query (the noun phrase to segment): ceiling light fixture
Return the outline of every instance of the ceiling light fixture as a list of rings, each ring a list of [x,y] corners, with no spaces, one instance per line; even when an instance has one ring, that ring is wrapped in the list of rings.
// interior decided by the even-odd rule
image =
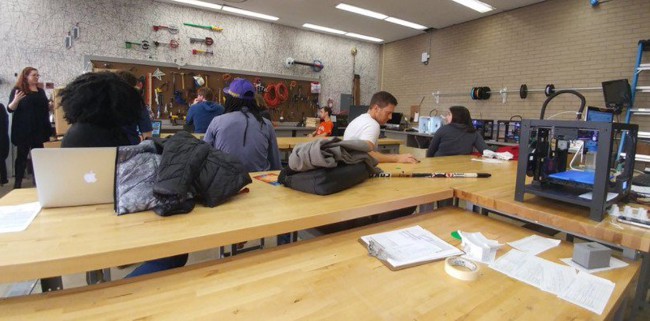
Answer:
[[[490,5],[480,1],[476,0],[451,0],[453,1],[467,7],[472,9],[481,13],[483,13],[494,10],[495,8]]]
[[[331,28],[325,27],[307,23],[301,25],[306,28],[322,31],[330,33],[342,35],[346,34],[346,32],[344,31],[339,30]]]
[[[380,13],[357,7],[341,3],[336,6],[337,9],[339,9],[359,14],[378,19],[382,20],[387,18],[388,16]]]
[[[237,14],[253,17],[263,19],[265,20],[276,21],[280,19],[277,17],[259,13],[228,6],[223,6],[222,10],[225,11]]]
[[[192,0],[172,0],[175,2],[187,4],[211,9],[220,10],[222,9],[222,5],[219,5],[202,1]]]
[[[351,37],[366,40],[376,42],[382,42],[385,40],[378,38],[372,37],[354,33],[349,32],[344,35]]]
[[[428,27],[414,23],[400,19],[392,17],[389,17],[384,20],[386,21],[404,26],[411,28],[420,30],[424,30],[428,28]]]

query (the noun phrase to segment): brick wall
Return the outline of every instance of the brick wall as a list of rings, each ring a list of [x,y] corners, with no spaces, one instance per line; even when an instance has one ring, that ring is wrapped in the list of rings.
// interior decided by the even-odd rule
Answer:
[[[383,49],[381,88],[395,94],[400,104],[396,110],[408,113],[410,105],[417,105],[423,97],[422,114],[427,114],[431,109],[445,110],[450,106],[459,104],[469,107],[474,118],[507,119],[516,114],[529,118],[538,118],[542,104],[546,97],[541,93],[530,93],[526,100],[520,99],[518,93],[508,94],[507,103],[502,103],[499,94],[485,101],[473,101],[468,97],[472,86],[490,86],[495,92],[504,87],[517,92],[521,84],[526,83],[530,89],[542,89],[551,82],[557,88],[600,87],[602,81],[625,78],[631,79],[637,51],[637,42],[641,39],[650,39],[650,0],[617,0],[592,8],[587,0],[549,0],[541,3],[475,20],[384,45]],[[578,109],[579,99],[571,95],[563,95],[553,100],[547,109],[546,118],[561,111],[573,111]],[[601,91],[583,91],[588,105],[603,106],[604,102]],[[650,108],[650,93],[638,93],[635,106]],[[636,116],[632,121],[639,123],[643,130],[650,131],[650,116]],[[435,91],[446,93],[468,93],[454,97],[440,97],[440,103],[436,104],[431,93]],[[427,66],[419,61],[423,51],[428,51],[432,58]],[[640,84],[650,86],[650,70],[640,76]],[[570,119],[576,116],[571,114],[561,114],[554,119]],[[645,62],[650,63],[650,52],[646,52]]]

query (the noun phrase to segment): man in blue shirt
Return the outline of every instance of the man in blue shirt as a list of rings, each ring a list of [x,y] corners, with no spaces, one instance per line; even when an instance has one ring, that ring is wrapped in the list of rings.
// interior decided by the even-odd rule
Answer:
[[[194,125],[194,133],[205,133],[209,125],[213,118],[224,113],[225,110],[223,106],[218,104],[213,101],[214,95],[211,89],[207,87],[202,87],[197,90],[197,97],[194,101],[194,103],[189,109],[186,120],[186,125]]]

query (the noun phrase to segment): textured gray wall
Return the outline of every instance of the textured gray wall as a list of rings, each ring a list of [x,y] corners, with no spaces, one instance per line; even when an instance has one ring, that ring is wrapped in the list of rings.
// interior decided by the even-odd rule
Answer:
[[[181,61],[188,64],[247,71],[277,74],[285,76],[320,77],[322,88],[320,103],[325,104],[328,98],[334,99],[338,108],[340,93],[351,93],[353,60],[350,50],[357,46],[356,73],[361,75],[361,103],[368,103],[372,94],[379,89],[380,46],[368,43],[290,28],[261,21],[146,0],[135,1],[123,0],[100,1],[96,0],[1,0],[0,5],[0,43],[0,56],[3,60],[0,66],[0,102],[6,105],[10,90],[15,82],[14,74],[26,66],[36,67],[40,72],[42,81],[54,82],[56,86],[63,86],[83,71],[83,56],[90,55],[168,62]],[[156,24],[179,25],[182,31],[174,36],[182,45],[174,51],[167,48],[152,49],[147,52],[125,48],[124,41],[157,40],[167,43],[173,36],[164,31],[153,32],[151,27]],[[188,36],[201,37],[212,36],[216,42],[210,49],[215,51],[215,56],[195,56],[190,53],[190,46]],[[314,72],[308,67],[298,65],[289,70],[283,66],[286,57],[292,57],[299,61],[321,60],[326,67],[319,73]],[[64,38],[75,23],[79,23],[81,35],[70,50],[64,47]],[[225,28],[222,33],[182,26],[182,22],[215,25]]]

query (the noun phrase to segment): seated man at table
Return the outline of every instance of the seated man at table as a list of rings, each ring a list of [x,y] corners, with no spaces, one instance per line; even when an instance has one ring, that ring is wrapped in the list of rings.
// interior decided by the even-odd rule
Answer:
[[[205,133],[210,123],[214,117],[224,114],[224,107],[221,105],[214,102],[214,95],[211,89],[207,87],[202,87],[197,90],[197,97],[194,101],[194,105],[190,106],[186,119],[186,125],[190,126],[194,126],[194,133]]]
[[[324,107],[319,110],[319,115],[321,122],[318,128],[313,132],[307,135],[310,137],[326,137],[332,135],[333,127],[333,123],[330,117],[333,110],[329,107]]]
[[[371,99],[369,108],[367,113],[361,115],[354,119],[347,127],[344,134],[344,140],[366,140],[372,150],[369,154],[381,163],[417,163],[418,161],[412,154],[384,154],[373,150],[377,145],[380,133],[380,125],[384,125],[387,121],[391,119],[394,110],[397,104],[396,98],[391,94],[385,91],[381,91],[374,94]]]

